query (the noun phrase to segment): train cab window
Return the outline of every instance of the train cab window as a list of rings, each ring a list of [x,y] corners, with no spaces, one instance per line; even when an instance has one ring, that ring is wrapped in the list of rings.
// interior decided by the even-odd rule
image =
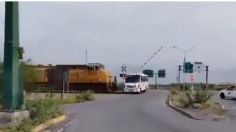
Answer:
[[[88,67],[87,70],[90,71],[94,71],[94,68],[92,67]]]
[[[95,69],[97,72],[100,68],[96,66]]]

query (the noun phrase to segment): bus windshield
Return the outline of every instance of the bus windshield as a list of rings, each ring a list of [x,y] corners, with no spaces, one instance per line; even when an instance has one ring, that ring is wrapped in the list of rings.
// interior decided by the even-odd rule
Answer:
[[[126,77],[126,78],[125,82],[128,83],[135,83],[140,81],[140,75],[129,75],[127,76]]]

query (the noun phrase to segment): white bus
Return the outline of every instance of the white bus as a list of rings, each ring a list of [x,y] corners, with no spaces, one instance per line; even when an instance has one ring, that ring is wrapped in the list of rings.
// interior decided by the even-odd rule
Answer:
[[[145,92],[149,87],[148,80],[148,76],[144,74],[140,73],[135,73],[137,74],[126,74],[125,81],[124,93],[125,92],[130,92],[128,93],[132,92],[137,93]]]

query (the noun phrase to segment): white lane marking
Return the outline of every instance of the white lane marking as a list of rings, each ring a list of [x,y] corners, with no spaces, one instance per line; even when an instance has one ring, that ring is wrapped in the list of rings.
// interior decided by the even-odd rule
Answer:
[[[70,122],[66,124],[63,128],[60,129],[56,132],[63,132],[65,129],[66,128],[74,122],[72,121],[70,121]]]

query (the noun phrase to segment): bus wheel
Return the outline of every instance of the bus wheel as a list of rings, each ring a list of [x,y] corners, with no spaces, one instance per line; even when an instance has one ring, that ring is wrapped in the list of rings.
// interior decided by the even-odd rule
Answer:
[[[139,94],[143,93],[142,92],[141,88],[139,88]]]

